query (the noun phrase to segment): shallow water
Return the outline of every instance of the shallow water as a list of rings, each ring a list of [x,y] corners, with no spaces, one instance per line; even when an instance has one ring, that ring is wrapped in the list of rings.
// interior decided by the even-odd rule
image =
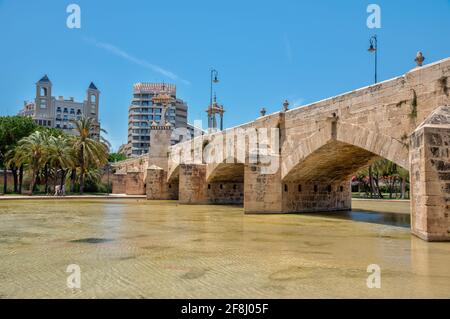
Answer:
[[[383,214],[365,213],[363,209],[373,210],[378,205],[362,202],[354,203],[355,211],[351,213],[309,215],[243,215],[243,208],[226,206],[182,206],[172,201],[114,200],[0,201],[0,298],[118,298],[244,298],[401,297],[450,297],[450,243],[426,243],[410,235],[404,215],[390,216],[396,221],[384,225]],[[367,274],[366,269],[369,264],[378,264],[381,268],[381,289],[368,289],[366,284]],[[66,267],[74,263],[81,267],[81,289],[68,289]],[[392,202],[387,205],[402,212],[408,204]]]

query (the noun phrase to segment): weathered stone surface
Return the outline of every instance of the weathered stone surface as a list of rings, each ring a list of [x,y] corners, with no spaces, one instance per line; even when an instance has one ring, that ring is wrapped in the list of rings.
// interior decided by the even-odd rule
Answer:
[[[126,174],[122,173],[117,173],[112,176],[112,193],[115,194],[126,194]]]
[[[126,175],[126,194],[129,195],[145,195],[146,193],[145,189],[144,174],[143,172],[128,172]]]
[[[143,172],[132,171],[127,173],[117,173],[113,175],[112,180],[112,188],[113,194],[141,195],[145,195],[145,189],[144,176]]]
[[[173,182],[167,182],[167,172],[157,166],[153,165],[147,170],[146,187],[146,194],[148,200],[178,200],[178,180]]]
[[[412,196],[411,205],[411,222],[412,232],[420,238],[430,241],[435,241],[450,240],[450,158],[447,145],[450,145],[450,107],[447,106],[439,108],[434,112],[417,129],[411,137],[410,152],[411,192]]]
[[[179,202],[183,204],[204,204],[208,203],[207,195],[206,172],[206,165],[202,164],[181,164],[179,170]]]

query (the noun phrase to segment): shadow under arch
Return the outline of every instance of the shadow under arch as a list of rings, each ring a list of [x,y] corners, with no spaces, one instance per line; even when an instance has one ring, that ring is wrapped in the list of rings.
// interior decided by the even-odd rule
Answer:
[[[245,168],[244,164],[239,162],[235,159],[228,158],[221,163],[208,164],[207,167],[206,181],[207,185],[207,195],[210,202],[217,204],[243,204],[244,200],[244,172]]]
[[[282,198],[283,212],[318,212],[351,210],[351,192],[350,179],[352,175],[360,169],[366,167],[376,160],[384,157],[403,167],[408,167],[408,150],[402,142],[383,134],[378,134],[358,126],[350,126],[333,123],[308,138],[299,141],[298,147],[293,148],[293,152],[287,156],[282,165]]]

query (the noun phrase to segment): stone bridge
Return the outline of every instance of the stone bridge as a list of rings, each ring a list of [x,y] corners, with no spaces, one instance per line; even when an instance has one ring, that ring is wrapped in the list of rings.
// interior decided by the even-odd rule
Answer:
[[[450,58],[425,66],[416,68],[402,76],[308,105],[260,117],[252,122],[224,131],[197,137],[192,140],[170,147],[167,153],[167,165],[163,168],[159,165],[148,168],[146,178],[146,191],[148,199],[176,199],[185,204],[243,204],[245,213],[282,213],[351,210],[351,175],[380,158],[385,158],[410,171],[411,189],[411,224],[413,233],[427,241],[450,240],[450,105],[449,90]],[[257,151],[262,148],[266,150],[264,154]],[[149,165],[154,164],[150,155]]]

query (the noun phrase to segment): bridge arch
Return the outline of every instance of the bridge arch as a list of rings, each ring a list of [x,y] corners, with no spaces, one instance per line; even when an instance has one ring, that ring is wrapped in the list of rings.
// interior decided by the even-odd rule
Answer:
[[[409,153],[408,146],[400,140],[384,134],[380,132],[375,132],[364,127],[349,123],[329,123],[331,124],[322,128],[314,134],[304,139],[286,141],[287,145],[283,151],[284,153],[281,170],[282,180],[289,179],[293,172],[303,165],[306,160],[316,152],[320,151],[322,148],[331,146],[335,144],[344,148],[344,151],[354,148],[355,155],[374,158],[379,157],[385,158],[408,170],[409,168]],[[332,157],[340,155],[333,153],[328,155],[324,154],[322,149],[322,155],[327,159],[336,162]],[[362,163],[362,159],[358,158],[357,162]]]
[[[288,145],[292,151],[286,156],[282,164],[282,174],[283,210],[289,212],[351,210],[351,195],[350,176],[361,168],[366,167],[379,158],[385,158],[403,167],[408,169],[408,163],[409,153],[407,145],[394,138],[378,132],[373,132],[366,128],[356,125],[331,122],[310,137],[299,140],[296,146]]]

